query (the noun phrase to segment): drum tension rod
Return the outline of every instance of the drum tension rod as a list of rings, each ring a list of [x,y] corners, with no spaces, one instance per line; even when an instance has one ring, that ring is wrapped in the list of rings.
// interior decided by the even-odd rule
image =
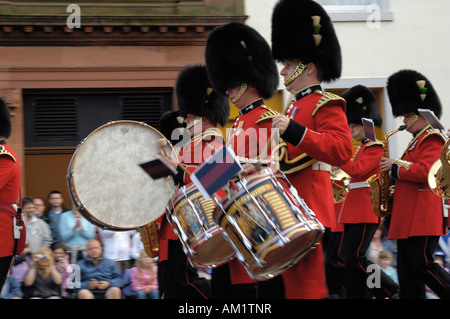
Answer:
[[[205,233],[205,237],[203,237],[207,240],[209,238],[213,237],[207,230],[205,227],[205,221],[202,219],[200,217],[197,211],[197,208],[189,198],[186,194],[186,188],[184,185],[181,189],[184,195],[187,199],[187,200],[193,211],[195,216],[199,223],[200,224],[202,225],[202,228]]]
[[[284,173],[280,172],[289,185],[290,186],[290,190],[298,204],[310,217],[315,217],[315,213],[311,210],[304,200],[299,196],[297,191],[295,188],[286,177]],[[299,212],[299,207],[298,207],[293,203],[289,197],[286,198],[289,198],[290,204],[293,209],[304,223],[306,228],[307,227],[310,231],[311,230],[315,228],[310,226],[310,221],[303,216],[304,215]],[[284,193],[284,188],[280,185],[279,186],[283,191]],[[271,179],[274,180],[275,178]],[[279,184],[278,180],[277,183]]]
[[[259,267],[263,267],[264,260],[263,260],[256,256],[252,249],[252,245],[240,228],[235,219],[227,214],[221,203],[219,202],[215,196],[213,196],[215,202],[222,211],[226,217],[228,221],[234,228],[238,233],[242,239],[243,243],[246,248],[254,258]],[[230,244],[234,249],[237,257],[240,262],[246,263],[245,259],[239,249],[226,232],[221,234],[223,234]],[[227,192],[229,194],[229,188]]]
[[[244,178],[240,183],[245,190],[249,195],[251,200],[255,204],[259,211],[263,216],[265,218],[269,225],[276,233],[280,238],[281,241],[279,241],[280,246],[285,246],[283,245],[290,242],[290,241],[287,237],[283,236],[279,231],[277,225],[273,222],[262,208],[259,203],[256,199],[249,191],[246,186],[247,182]]]
[[[195,253],[190,247],[185,244],[187,242],[188,238],[187,234],[184,232],[180,222],[175,214],[171,214],[172,218],[167,218],[167,219],[171,225],[172,224],[171,220],[173,220],[176,225],[173,228],[173,224],[172,227],[177,234],[182,240],[180,240],[181,244],[186,255],[191,254],[193,255]],[[168,204],[166,204],[166,209],[167,213],[168,213],[172,212]],[[172,205],[174,208],[174,204],[171,198],[170,201]],[[170,190],[170,186],[168,185],[168,186]]]

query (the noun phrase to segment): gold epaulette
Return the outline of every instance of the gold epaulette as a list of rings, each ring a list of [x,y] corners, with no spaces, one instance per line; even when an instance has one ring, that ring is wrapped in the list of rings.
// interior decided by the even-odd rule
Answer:
[[[9,152],[5,149],[3,145],[0,145],[0,156],[5,155],[10,156],[14,161],[15,162],[16,162],[16,158]]]
[[[427,138],[432,135],[437,135],[441,138],[444,143],[446,142],[446,138],[439,132],[433,129],[434,128],[429,128],[424,133],[423,132],[424,136],[420,141],[420,143]]]
[[[345,100],[341,97],[335,94],[329,92],[325,92],[317,90],[314,92],[322,95],[322,97],[318,102],[312,114],[313,117],[317,111],[324,105],[330,101],[335,100],[340,100],[345,102]]]
[[[378,145],[379,146],[384,147],[384,143],[381,141],[375,140],[377,141],[371,141],[367,143],[365,147],[369,147]]]
[[[264,120],[273,118],[275,116],[280,114],[280,113],[267,107],[267,106],[264,105],[260,107],[262,107],[268,110],[268,112],[266,112],[260,116],[258,120],[257,119],[256,124]]]
[[[424,140],[430,136],[435,134],[441,137],[444,143],[445,143],[446,139],[442,134],[435,130],[428,124],[419,132],[417,133],[413,139],[409,142],[408,146],[404,152],[402,156],[402,157],[408,152],[412,151],[416,146],[421,144],[423,140]],[[423,135],[426,135],[421,139],[419,138]]]

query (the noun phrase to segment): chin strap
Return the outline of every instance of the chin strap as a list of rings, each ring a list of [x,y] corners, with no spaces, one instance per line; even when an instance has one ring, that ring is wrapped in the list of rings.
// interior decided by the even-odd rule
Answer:
[[[290,76],[285,80],[284,85],[286,86],[290,85],[293,81],[303,73],[307,66],[301,62],[300,62]]]
[[[409,130],[412,126],[418,119],[419,118],[417,114],[414,114],[410,121],[407,125],[405,129],[405,130]]]
[[[237,94],[231,102],[234,104],[239,100],[246,91],[248,87],[246,83],[242,83],[239,90]]]
[[[186,130],[188,130],[195,126],[196,125],[201,121],[202,121],[202,117],[198,116],[190,123],[189,124],[188,126],[187,124]]]

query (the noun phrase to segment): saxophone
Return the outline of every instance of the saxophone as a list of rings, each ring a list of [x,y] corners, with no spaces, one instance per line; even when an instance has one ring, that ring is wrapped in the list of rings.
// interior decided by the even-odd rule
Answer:
[[[371,189],[371,198],[374,212],[377,217],[382,218],[390,214],[392,210],[392,199],[390,183],[390,178],[389,173],[390,172],[386,171],[379,174],[375,174],[370,177],[365,182],[370,185]],[[383,147],[383,157],[389,157],[389,144],[388,139],[394,134],[405,129],[407,125],[402,125],[397,129],[388,133],[384,136]]]

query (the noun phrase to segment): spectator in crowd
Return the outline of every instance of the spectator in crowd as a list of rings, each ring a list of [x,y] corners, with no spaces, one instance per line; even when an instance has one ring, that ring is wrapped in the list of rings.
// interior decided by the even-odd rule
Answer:
[[[68,290],[67,292],[68,285],[67,280],[72,274],[74,270],[72,266],[69,261],[69,255],[66,249],[64,244],[56,244],[53,248],[53,253],[56,267],[60,273],[62,277],[61,291],[61,295],[64,299],[68,297]]]
[[[62,277],[55,265],[53,254],[50,248],[42,247],[41,249],[32,255],[32,260],[33,264],[24,277],[24,292],[25,298],[36,299],[62,299],[60,294],[61,290]]]
[[[142,251],[140,257],[137,259],[135,267],[131,268],[130,272],[130,276],[132,289],[136,295],[137,299],[159,299],[158,280],[157,270],[157,266],[154,262],[153,258],[148,256],[145,251]]]
[[[42,220],[37,217],[37,213],[32,197],[26,197],[22,199],[22,211],[24,214],[24,222],[26,226],[27,231],[26,242],[30,247],[31,253],[35,253],[43,246],[50,247],[52,243],[52,239],[49,225]]]
[[[23,295],[23,293],[21,289],[21,284],[17,281],[15,277],[8,273],[8,275],[5,283],[3,287],[0,292],[0,299],[22,299]]]
[[[46,206],[44,200],[40,198],[34,198],[33,200],[37,213],[37,217],[42,219],[42,218],[44,215],[46,208]]]
[[[140,234],[137,230],[132,236],[131,239],[131,243],[130,256],[132,260],[138,260],[144,248],[141,238]]]
[[[392,262],[392,266],[396,269],[396,261],[397,251],[396,240],[391,240],[387,238],[387,234],[385,230],[385,226],[382,222],[374,234],[371,243],[367,252],[368,258],[372,260],[375,263],[379,265],[380,264],[379,259],[379,255],[381,251],[387,251],[392,254],[393,258]]]
[[[450,263],[450,230],[448,227],[447,230],[447,234],[440,236],[438,243],[438,247],[437,247],[436,251],[441,251],[443,254],[443,258],[446,264],[449,265]],[[450,201],[450,200],[446,200],[449,201]]]
[[[48,196],[48,209],[44,213],[43,218],[50,226],[52,237],[55,243],[61,242],[59,236],[58,231],[58,227],[57,227],[61,214],[68,210],[63,206],[64,200],[62,193],[57,190],[53,190],[55,191],[50,192]]]
[[[85,219],[82,216],[76,209],[63,213],[59,218],[58,229],[59,237],[61,241],[67,249],[71,257],[70,259],[70,263],[75,264],[80,259],[86,256],[85,249],[86,251],[86,245],[89,240],[94,238],[95,234],[95,226]]]
[[[92,239],[87,244],[87,257],[79,261],[77,264],[80,268],[81,276],[81,287],[77,289],[77,297],[80,299],[121,299],[121,292],[122,276],[115,262],[102,256],[103,250],[101,243],[96,239]]]
[[[128,269],[132,266],[131,261],[131,257],[130,253],[131,249],[131,237],[135,231],[115,231],[105,230],[99,229],[99,234],[102,240],[103,246],[104,252],[103,250],[104,257],[116,262],[119,269],[122,274],[124,273],[125,269]]]
[[[392,266],[393,262],[393,256],[390,252],[382,250],[379,255],[378,260],[379,258],[379,265],[383,272],[385,272],[394,282],[398,284],[398,277],[397,270]]]

